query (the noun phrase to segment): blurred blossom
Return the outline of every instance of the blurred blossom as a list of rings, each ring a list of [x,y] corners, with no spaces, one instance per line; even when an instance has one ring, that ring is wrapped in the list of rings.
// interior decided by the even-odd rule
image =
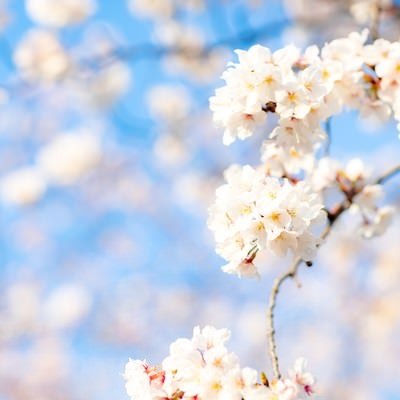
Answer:
[[[170,21],[159,26],[155,29],[156,39],[161,43],[169,47],[180,49],[183,53],[185,50],[193,56],[196,51],[200,51],[204,43],[204,35],[202,31],[194,26],[188,25],[184,25],[176,21]]]
[[[377,9],[376,5],[376,1],[372,0],[353,0],[350,7],[350,11],[353,16],[358,23],[362,25],[369,23],[376,18]],[[379,6],[383,10],[388,9],[392,4],[392,0],[379,0]]]
[[[377,2],[374,0],[350,0],[345,2],[333,0],[286,0],[284,4],[286,11],[294,20],[296,24],[307,32],[309,38],[321,42],[321,35],[325,38],[331,39],[340,35],[344,35],[361,27],[371,27],[377,19]],[[382,21],[381,28],[381,32],[386,36],[392,39],[397,39],[400,32],[397,21],[399,16],[398,11],[398,4],[392,0],[379,0],[379,15],[378,19]],[[336,23],[340,19],[340,24]]]
[[[58,1],[50,0],[26,0],[26,9],[28,14],[32,20],[40,24],[47,26],[59,28],[78,23],[83,21],[95,12],[96,8],[95,0],[56,0]]]
[[[165,20],[173,16],[173,15],[179,8],[183,8],[192,11],[198,12],[204,10],[204,0],[134,0],[129,0],[129,7],[133,13],[143,17]]]
[[[174,4],[173,0],[128,0],[130,10],[134,13],[139,15],[143,17],[160,18],[167,18],[172,16],[174,9]]]
[[[44,317],[47,324],[53,329],[59,329],[72,328],[75,326],[85,317],[89,310],[91,303],[91,297],[84,287],[69,284],[71,285],[63,285],[52,290],[45,302],[43,308]]]
[[[65,133],[60,134],[40,150],[37,157],[37,163],[39,168],[46,177],[52,182],[63,185],[72,184],[96,166],[100,161],[102,152],[99,138],[85,131],[77,131],[79,132]]]
[[[70,66],[70,61],[68,56],[55,34],[45,30],[35,28],[27,32],[17,47],[14,54],[14,60],[16,65],[21,71],[23,77],[29,80],[36,81],[34,80],[53,81],[59,79],[65,74]]]
[[[190,95],[185,87],[179,86],[171,86],[162,85],[158,86],[153,86],[148,94],[147,100],[151,113],[154,118],[163,118],[167,120],[179,120],[186,116],[191,106],[191,100]]]
[[[162,134],[157,140],[154,147],[154,155],[156,158],[156,162],[166,166],[179,166],[186,162],[189,158],[188,149],[180,138],[172,134]]]
[[[3,176],[0,181],[0,187],[2,199],[9,203],[19,205],[28,205],[34,203],[41,198],[45,191],[47,186],[46,180],[40,170],[34,167],[25,167],[13,171]]]
[[[128,91],[131,85],[132,77],[130,70],[124,63],[115,63],[96,72],[87,81],[83,88],[82,86],[83,95],[88,97],[89,103],[98,108],[102,109],[111,105],[122,95]]]
[[[186,174],[182,174],[175,182],[172,188],[178,203],[185,207],[198,209],[204,212],[209,205],[214,197],[214,193],[217,186],[216,180],[211,179],[196,172],[192,171],[188,171]]]
[[[3,300],[1,313],[3,322],[0,337],[1,341],[9,340],[16,336],[28,335],[36,332],[38,328],[38,324],[40,312],[40,289],[37,284],[30,282],[20,282],[10,285],[6,290],[5,295]]]
[[[8,5],[9,0],[1,0],[0,3],[0,30],[4,30],[8,25],[10,22],[11,18],[11,14],[9,8],[9,3]]]
[[[284,4],[286,9],[289,14],[295,18],[303,19],[307,21],[308,19],[315,20],[322,20],[327,18],[340,6],[339,2],[331,1],[333,0],[284,0]]]
[[[204,83],[214,80],[217,74],[221,72],[227,61],[226,52],[224,49],[212,49],[214,50],[208,51],[204,55],[200,52],[198,57],[190,51],[175,55],[171,55],[165,59],[165,63],[166,69],[173,74],[176,75],[182,74],[195,82]]]

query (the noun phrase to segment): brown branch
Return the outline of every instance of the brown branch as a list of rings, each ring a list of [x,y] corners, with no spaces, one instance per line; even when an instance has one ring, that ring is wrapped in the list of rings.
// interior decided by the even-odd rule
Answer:
[[[274,311],[276,304],[276,300],[281,286],[284,281],[289,278],[293,278],[297,275],[297,270],[302,261],[302,258],[297,258],[294,262],[289,270],[284,274],[280,277],[275,280],[272,289],[269,300],[268,308],[267,313],[267,334],[270,357],[271,359],[274,377],[277,379],[281,379],[281,375],[279,367],[279,362],[277,354],[275,336],[276,331],[274,325]]]
[[[376,184],[382,184],[386,182],[388,180],[393,177],[398,173],[400,172],[400,165],[397,165],[379,178],[379,179],[376,180]]]
[[[283,282],[290,278],[295,280],[299,288],[301,286],[297,280],[297,273],[300,266],[303,261],[301,258],[296,258],[290,268],[282,275],[275,280],[270,294],[267,312],[267,336],[270,356],[272,364],[273,372],[275,379],[280,379],[281,375],[279,367],[279,363],[276,346],[274,318],[274,312],[276,305],[277,297]],[[320,238],[321,240],[319,247],[330,233],[333,226],[337,220],[345,211],[349,209],[352,204],[352,198],[347,198],[340,203],[327,213],[328,220],[328,224],[324,230]],[[380,184],[385,182],[400,172],[400,164],[390,170],[375,181],[376,184]],[[310,266],[312,265],[306,262],[306,265]]]
[[[296,280],[297,278],[297,272],[299,267],[303,261],[299,256],[294,261],[289,270],[275,280],[272,289],[269,300],[267,315],[267,334],[270,356],[275,379],[280,379],[281,375],[279,367],[279,362],[277,354],[276,347],[274,320],[274,311],[278,294],[281,286],[286,279],[290,278]],[[321,240],[324,240],[328,235],[334,222],[339,215],[344,212],[345,208],[340,206],[338,214],[334,220],[328,224],[321,236]],[[300,287],[300,285],[297,281],[297,286]]]

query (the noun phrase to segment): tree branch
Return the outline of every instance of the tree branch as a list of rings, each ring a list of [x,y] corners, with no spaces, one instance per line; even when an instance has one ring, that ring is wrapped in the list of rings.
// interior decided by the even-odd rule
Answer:
[[[270,294],[267,312],[267,336],[270,356],[272,364],[273,372],[275,379],[280,379],[281,375],[279,367],[279,363],[276,346],[274,318],[274,312],[276,305],[277,297],[283,282],[290,278],[296,280],[299,267],[304,260],[300,258],[296,258],[290,268],[282,275],[275,280]],[[349,209],[352,204],[352,198],[347,198],[333,208],[331,212],[328,212],[328,224],[324,230],[320,238],[322,243],[330,233],[332,228],[339,216]],[[400,172],[400,164],[390,170],[375,181],[376,184],[380,184],[385,182]],[[297,286],[300,287],[300,285],[297,281]],[[307,262],[306,265],[311,266]]]
[[[388,180],[393,177],[398,173],[400,172],[400,165],[397,165],[379,178],[379,179],[376,180],[376,184],[382,184],[386,182]]]
[[[302,258],[297,258],[294,262],[289,270],[284,274],[280,277],[275,280],[272,289],[269,300],[267,315],[267,334],[269,350],[274,376],[276,379],[280,379],[281,375],[279,367],[279,362],[276,349],[275,333],[276,333],[274,325],[274,312],[276,304],[276,300],[281,286],[284,281],[289,278],[293,278],[296,276],[298,268],[302,261]]]

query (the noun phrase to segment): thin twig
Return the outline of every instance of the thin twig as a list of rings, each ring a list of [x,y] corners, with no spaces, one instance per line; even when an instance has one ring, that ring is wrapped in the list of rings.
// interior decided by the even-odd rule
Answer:
[[[280,379],[281,375],[279,367],[279,362],[277,354],[275,336],[276,331],[274,325],[274,311],[276,304],[276,300],[281,286],[284,281],[288,278],[292,278],[297,275],[297,270],[302,261],[302,258],[297,258],[294,262],[289,270],[284,274],[280,277],[275,280],[272,289],[269,300],[267,315],[267,334],[268,340],[269,350],[274,376],[276,379]]]
[[[400,172],[400,165],[397,165],[397,166],[393,168],[379,178],[376,182],[378,184],[382,184],[384,183],[395,175]]]
[[[275,379],[280,379],[281,375],[279,367],[279,361],[277,353],[275,334],[276,334],[274,322],[274,312],[279,291],[284,281],[290,278],[296,281],[298,288],[297,274],[299,267],[304,260],[300,258],[296,258],[290,268],[281,276],[277,278],[274,282],[269,299],[267,314],[267,333],[269,352],[272,364],[273,372]],[[330,233],[332,228],[339,216],[349,209],[352,203],[352,198],[346,198],[329,212],[328,213],[328,224],[320,237],[320,246]],[[380,184],[385,182],[400,172],[400,164],[390,170],[375,181],[375,183]]]
[[[273,373],[276,379],[280,379],[281,375],[279,367],[279,362],[276,349],[274,318],[274,311],[278,294],[281,286],[286,279],[291,278],[297,280],[297,272],[299,267],[303,261],[301,258],[296,258],[288,271],[274,281],[273,287],[270,295],[267,313],[267,333],[270,357],[272,362]],[[328,235],[337,216],[325,229],[321,236],[321,240],[324,240]],[[338,213],[339,216],[345,209],[343,206]],[[298,281],[296,286],[300,287]]]

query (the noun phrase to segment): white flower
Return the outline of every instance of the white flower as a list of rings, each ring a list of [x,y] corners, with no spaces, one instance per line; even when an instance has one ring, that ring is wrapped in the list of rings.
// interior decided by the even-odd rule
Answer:
[[[319,102],[329,93],[332,87],[332,79],[334,79],[330,73],[327,68],[323,69],[319,65],[310,66],[299,73],[299,79],[302,84],[306,90],[307,94],[312,105],[318,106]]]
[[[271,386],[272,391],[278,400],[295,400],[299,397],[297,397],[298,393],[298,388],[295,382],[289,379],[281,379],[277,381],[272,383]]]
[[[342,171],[347,179],[354,183],[360,180],[365,180],[368,176],[369,178],[370,172],[368,168],[367,168],[362,160],[358,158],[354,158],[349,161],[346,165],[344,170]]]
[[[271,139],[275,139],[277,144],[286,149],[294,148],[297,152],[306,153],[314,153],[315,149],[319,146],[326,137],[325,133],[319,126],[315,127],[309,124],[307,120],[304,120],[292,118],[282,119],[279,122],[279,126],[274,129],[270,135]]]
[[[329,60],[338,61],[342,64],[345,71],[355,71],[361,68],[364,60],[363,59],[364,44],[368,37],[368,30],[363,30],[361,34],[356,32],[352,32],[345,38],[336,39],[325,45],[321,51],[321,58],[324,60]]]
[[[277,105],[276,112],[283,118],[297,118],[302,119],[310,112],[311,106],[306,88],[298,83],[293,81],[288,83],[276,92],[276,99]]]
[[[390,56],[390,52],[392,47],[392,43],[384,39],[380,38],[375,40],[373,44],[364,47],[364,59],[367,65],[376,65],[383,62],[387,62]]]
[[[318,161],[317,165],[312,169],[310,176],[311,185],[316,192],[319,192],[335,184],[338,173],[340,169],[340,164],[338,161],[328,157],[324,157]]]
[[[219,125],[225,128],[224,139],[224,144],[231,144],[237,137],[243,139],[251,135],[255,130],[265,119],[265,112],[262,110],[266,103],[275,100],[275,91],[279,87],[281,80],[281,73],[279,68],[273,62],[270,50],[259,45],[254,45],[248,51],[236,50],[239,60],[239,64],[234,64],[230,63],[228,68],[222,76],[226,83],[224,87],[217,89],[215,96],[210,98],[210,108],[214,113],[214,121]]]
[[[315,386],[315,379],[311,373],[305,371],[306,367],[307,367],[307,363],[306,359],[302,358],[298,358],[295,362],[293,370],[289,370],[289,376],[299,387],[299,391],[307,395],[312,395],[315,391],[314,384]]]
[[[130,360],[126,365],[125,370],[124,377],[126,381],[126,388],[128,395],[133,400],[161,400],[167,397],[166,394],[162,388],[163,377],[163,373],[159,373],[156,369],[147,365],[146,361],[134,360]]]
[[[266,174],[276,177],[286,177],[298,173],[302,170],[308,170],[314,165],[314,157],[312,153],[306,152],[301,147],[290,146],[286,146],[284,140],[286,139],[281,136],[275,140],[268,140],[263,143],[261,151],[262,151],[262,155],[261,159],[264,164]]]

